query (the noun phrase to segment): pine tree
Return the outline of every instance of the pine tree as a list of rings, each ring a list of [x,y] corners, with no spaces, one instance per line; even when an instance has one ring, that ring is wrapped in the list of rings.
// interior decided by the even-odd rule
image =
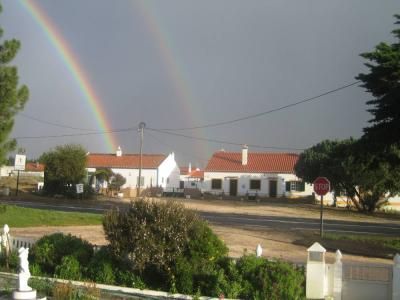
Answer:
[[[370,121],[371,126],[364,128],[364,138],[373,149],[381,151],[386,150],[393,146],[400,146],[400,27],[392,31],[396,41],[394,44],[381,43],[376,46],[374,51],[361,54],[362,57],[369,61],[365,64],[370,72],[366,74],[359,74],[357,78],[363,82],[363,86],[375,97],[366,103],[371,107],[368,111],[374,116]],[[396,20],[395,24],[400,24],[400,15],[395,15]]]
[[[20,48],[20,43],[17,39],[5,40],[3,43],[1,40],[3,36],[3,31],[0,27],[0,165],[7,160],[7,153],[15,149],[17,140],[8,138],[11,132],[14,124],[14,118],[18,111],[22,110],[29,96],[29,91],[26,86],[18,87],[18,74],[17,67],[10,65],[11,61],[13,60]],[[0,14],[2,11],[2,7],[0,3]]]

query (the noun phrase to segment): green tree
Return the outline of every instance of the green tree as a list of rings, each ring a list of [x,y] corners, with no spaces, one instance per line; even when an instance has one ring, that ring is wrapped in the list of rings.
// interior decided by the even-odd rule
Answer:
[[[368,111],[374,116],[370,121],[371,126],[364,128],[364,138],[368,140],[370,150],[372,146],[376,153],[394,146],[400,146],[400,51],[400,27],[392,31],[396,41],[392,44],[382,43],[378,44],[372,52],[362,53],[361,56],[369,61],[364,65],[369,69],[368,73],[359,74],[357,78],[363,82],[363,86],[375,98],[366,103],[371,107]],[[400,24],[400,15],[395,15],[395,24]]]
[[[81,145],[68,144],[70,145],[59,146],[55,148],[55,150],[42,154],[40,161],[45,164],[44,181],[44,191],[50,194],[59,193],[64,194],[68,194],[75,191],[75,184],[82,182],[86,176],[86,151]]]
[[[3,35],[3,31],[0,27],[0,165],[6,162],[8,153],[16,148],[16,139],[10,139],[9,136],[13,128],[15,115],[21,110],[22,110],[29,97],[29,89],[24,85],[19,88],[18,83],[19,79],[18,74],[17,67],[10,65],[11,62],[15,57],[20,47],[20,43],[17,39],[6,40],[2,43],[1,39]],[[0,14],[2,11],[2,7],[0,3]]]
[[[114,190],[119,191],[122,185],[124,185],[126,182],[126,178],[121,175],[122,174],[117,173],[112,176],[110,180],[110,185],[109,185],[111,190]]]
[[[347,139],[342,141],[334,141],[326,140],[304,151],[300,156],[295,168],[296,175],[311,184],[317,177],[322,176],[326,177],[330,180],[332,188],[336,193],[345,193],[359,210],[366,211],[373,211],[380,206],[386,203],[388,197],[394,195],[400,191],[400,169],[392,167],[389,161],[366,150],[367,146],[364,140]],[[400,159],[400,151],[392,149],[390,153],[391,156]]]

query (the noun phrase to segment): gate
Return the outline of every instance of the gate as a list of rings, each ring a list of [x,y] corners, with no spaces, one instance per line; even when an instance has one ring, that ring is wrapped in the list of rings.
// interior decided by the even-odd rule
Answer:
[[[342,300],[374,300],[378,299],[387,300],[391,300],[392,296],[392,286],[393,272],[392,267],[380,266],[347,265],[343,265],[343,277],[342,296]]]

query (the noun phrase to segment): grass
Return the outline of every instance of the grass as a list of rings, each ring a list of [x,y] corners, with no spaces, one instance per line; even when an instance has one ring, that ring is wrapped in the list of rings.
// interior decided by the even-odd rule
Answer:
[[[344,253],[373,257],[388,258],[393,258],[396,253],[400,253],[400,237],[394,237],[382,236],[339,234],[325,233],[323,239],[320,239],[318,234],[307,235],[300,239],[295,241],[294,244],[306,246],[307,247],[317,241],[325,248],[332,251],[339,249]]]
[[[324,239],[331,240],[346,240],[354,242],[358,242],[375,244],[379,244],[387,248],[400,253],[400,237],[394,238],[393,237],[377,236],[354,235],[345,235],[328,233],[324,235]]]
[[[0,226],[7,224],[11,227],[52,226],[68,226],[91,225],[100,225],[102,222],[102,215],[89,213],[71,212],[65,212],[26,208],[9,205],[0,205]]]

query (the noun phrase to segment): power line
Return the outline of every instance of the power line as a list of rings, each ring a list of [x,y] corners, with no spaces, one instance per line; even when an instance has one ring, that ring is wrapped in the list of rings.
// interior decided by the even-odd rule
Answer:
[[[145,133],[152,138],[160,144],[165,146],[172,150],[181,154],[187,158],[192,159],[193,157],[197,159],[198,161],[207,163],[208,162],[208,158],[200,158],[200,157],[181,150],[174,150],[174,147],[152,134],[148,131]]]
[[[174,132],[170,132],[165,130],[161,130],[147,127],[146,130],[148,130],[164,134],[181,137],[189,139],[206,141],[214,143],[225,144],[230,145],[241,146],[247,143],[241,143],[226,141],[225,140],[211,139],[187,135]],[[255,148],[270,149],[279,150],[283,150],[302,151],[306,149],[302,148],[297,148],[283,147],[267,146],[252,144],[246,144],[249,146]]]
[[[357,81],[334,89],[333,89],[313,97],[308,98],[283,106],[277,108],[262,112],[230,120],[212,123],[192,127],[174,128],[169,128],[159,129],[157,130],[170,131],[175,131],[192,130],[196,129],[216,127],[230,124],[246,120],[255,118],[275,112],[299,105],[308,102],[315,100],[324,96],[328,95],[355,85],[362,81]]]
[[[13,137],[17,140],[28,139],[36,139],[55,138],[70,137],[81,136],[98,135],[112,133],[117,133],[122,132],[133,131],[137,130],[137,127],[132,128],[120,129],[113,130],[107,131],[101,131],[84,133],[70,134],[52,135],[32,136],[27,136]]]
[[[18,116],[21,116],[25,118],[33,120],[37,122],[62,128],[85,131],[91,131],[96,132],[96,130],[92,129],[83,128],[70,126],[68,125],[52,122],[48,121],[38,118],[31,116],[25,113],[20,112],[19,114],[18,112]]]

